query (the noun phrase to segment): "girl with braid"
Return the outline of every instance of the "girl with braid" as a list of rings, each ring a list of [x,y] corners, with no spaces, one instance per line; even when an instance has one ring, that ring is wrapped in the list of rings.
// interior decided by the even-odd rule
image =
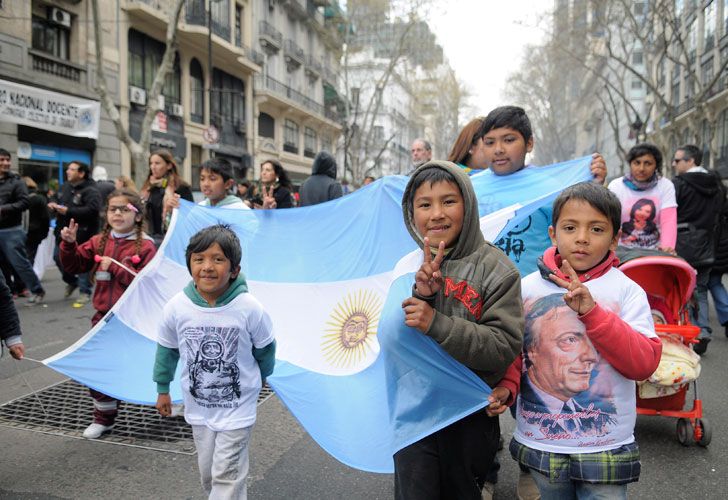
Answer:
[[[153,241],[143,230],[143,206],[139,195],[127,189],[120,189],[111,193],[108,198],[106,210],[106,223],[102,231],[84,243],[77,245],[76,238],[78,224],[71,218],[69,225],[61,230],[60,261],[67,272],[76,274],[86,272],[95,278],[96,284],[93,296],[93,305],[97,312],[92,319],[92,326],[102,319],[122,295],[133,280],[136,274],[152,259],[157,251]],[[94,422],[84,431],[83,437],[94,440],[112,429],[117,415],[118,400],[90,388],[91,395],[94,400]]]

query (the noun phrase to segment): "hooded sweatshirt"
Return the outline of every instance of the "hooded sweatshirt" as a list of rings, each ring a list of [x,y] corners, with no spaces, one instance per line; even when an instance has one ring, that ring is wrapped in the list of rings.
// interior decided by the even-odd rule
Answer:
[[[300,190],[300,206],[305,206],[314,205],[338,198],[343,195],[341,184],[336,181],[337,165],[334,157],[327,152],[323,151],[317,154],[314,160],[312,168],[312,175],[305,181]]]
[[[682,173],[673,179],[678,206],[677,223],[691,223],[698,229],[702,229],[712,232],[715,226],[717,213],[720,209],[722,201],[722,192],[719,187],[717,177],[711,174],[698,171]]]
[[[418,168],[411,177],[403,195],[403,217],[410,234],[420,247],[424,246],[423,237],[416,231],[411,208],[415,193],[414,184],[423,173],[430,169],[444,170],[453,176],[462,194],[464,202],[463,226],[459,237],[453,247],[448,249],[441,266],[443,286],[434,296],[427,298],[435,313],[426,335],[434,339],[446,352],[472,370],[491,387],[502,378],[505,371],[520,351],[524,323],[520,291],[520,277],[517,269],[503,252],[484,239],[480,226],[477,200],[468,175],[453,163],[444,161],[431,161]]]

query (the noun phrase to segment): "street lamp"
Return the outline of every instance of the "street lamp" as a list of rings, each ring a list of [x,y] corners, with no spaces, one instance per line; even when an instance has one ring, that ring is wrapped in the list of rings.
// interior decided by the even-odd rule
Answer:
[[[218,3],[223,0],[208,0],[207,10],[208,44],[208,91],[209,113],[209,120],[212,125],[212,97],[213,87],[212,89],[213,81],[213,62],[212,57],[213,53],[212,44],[212,3]]]

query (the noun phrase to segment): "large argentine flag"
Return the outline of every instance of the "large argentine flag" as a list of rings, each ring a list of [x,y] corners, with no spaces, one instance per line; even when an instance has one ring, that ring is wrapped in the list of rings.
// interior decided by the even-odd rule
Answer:
[[[485,406],[490,389],[468,369],[445,353],[434,341],[405,325],[400,304],[411,292],[413,274],[422,262],[422,254],[410,237],[402,221],[400,204],[407,177],[387,177],[346,197],[325,204],[293,210],[242,211],[208,208],[185,203],[174,214],[172,226],[156,258],[144,269],[108,315],[76,344],[43,362],[49,366],[90,387],[122,400],[152,405],[157,399],[151,376],[161,311],[166,302],[190,281],[183,256],[189,238],[201,228],[217,223],[229,223],[239,236],[243,247],[242,267],[252,292],[263,304],[273,319],[278,348],[275,372],[268,380],[282,401],[323,448],[345,464],[367,471],[392,472],[393,452]],[[486,172],[472,178],[478,196],[488,202],[481,205],[481,227],[491,240],[554,197],[565,186],[590,178],[587,158],[548,167],[530,168],[511,176],[512,185]],[[178,384],[172,384],[172,398],[182,399]]]

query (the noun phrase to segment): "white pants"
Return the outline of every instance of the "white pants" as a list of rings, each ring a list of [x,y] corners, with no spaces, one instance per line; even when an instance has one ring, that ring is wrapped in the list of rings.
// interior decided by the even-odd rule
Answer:
[[[252,426],[240,429],[216,432],[204,426],[192,425],[193,435],[198,457],[198,464],[200,472],[202,485],[211,500],[247,499],[247,489],[246,480],[249,470],[249,457],[248,448],[251,434]]]

